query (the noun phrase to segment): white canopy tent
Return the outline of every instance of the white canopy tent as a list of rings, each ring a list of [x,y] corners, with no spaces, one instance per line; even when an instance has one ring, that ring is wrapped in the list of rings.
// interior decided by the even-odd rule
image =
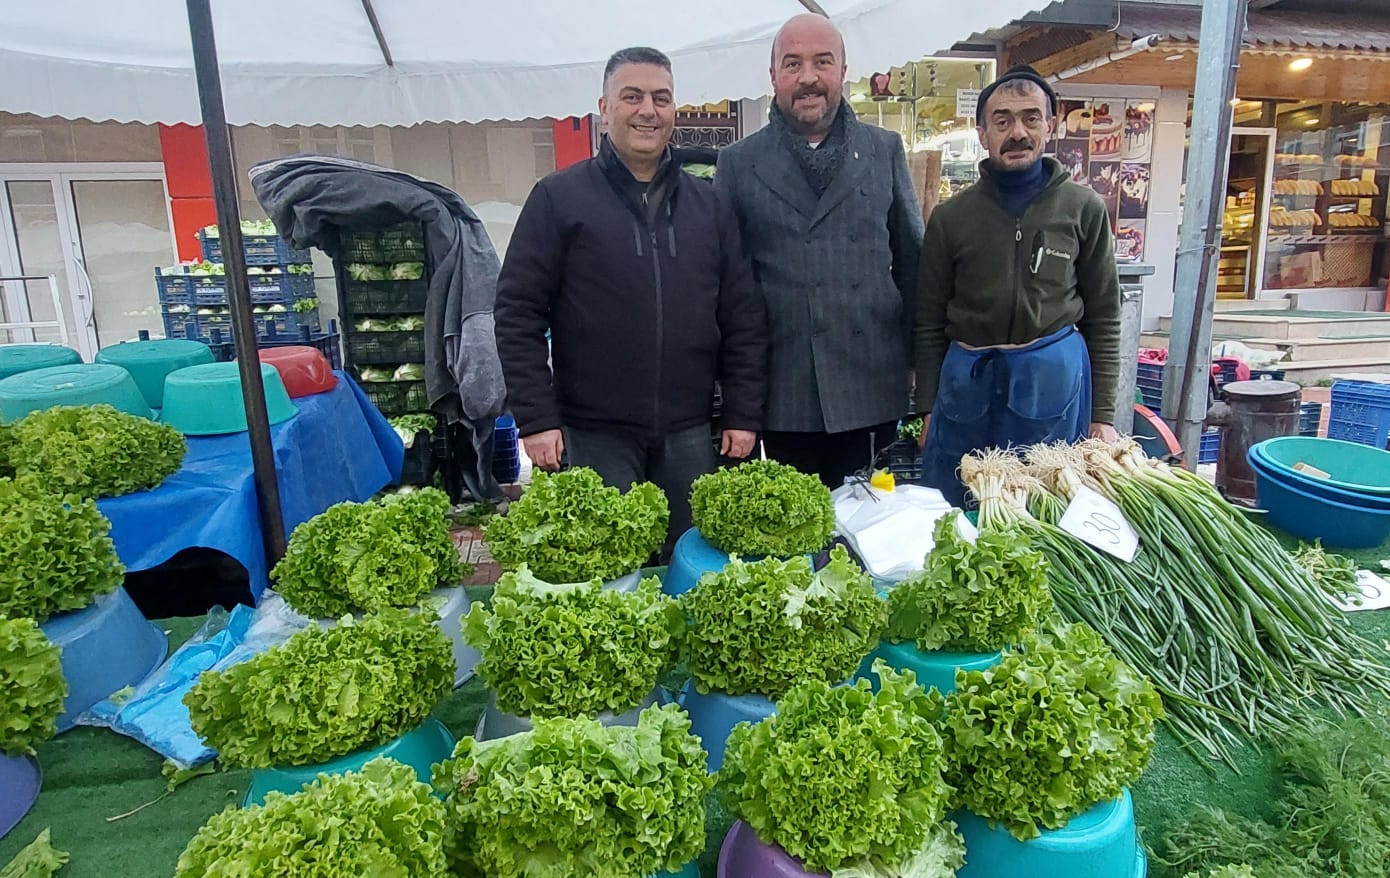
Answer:
[[[702,4],[639,0],[215,0],[213,14],[227,121],[234,125],[408,125],[429,121],[469,122],[582,115],[593,111],[603,64],[614,49],[632,45],[652,45],[671,54],[680,102],[694,104],[767,95],[770,39],[784,20],[807,9],[799,0],[706,0]],[[93,120],[199,124],[201,120],[185,0],[18,0],[0,4],[0,111]],[[852,79],[925,57],[979,31],[1006,24],[1046,4],[1045,0],[821,0],[819,5],[844,32]]]

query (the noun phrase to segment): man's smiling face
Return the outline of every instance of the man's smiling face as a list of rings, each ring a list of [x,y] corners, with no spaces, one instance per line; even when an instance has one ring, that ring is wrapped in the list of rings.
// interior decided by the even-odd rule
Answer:
[[[676,113],[671,72],[656,64],[629,63],[620,65],[610,76],[599,109],[613,146],[624,160],[638,159],[649,160],[660,155],[671,139]]]

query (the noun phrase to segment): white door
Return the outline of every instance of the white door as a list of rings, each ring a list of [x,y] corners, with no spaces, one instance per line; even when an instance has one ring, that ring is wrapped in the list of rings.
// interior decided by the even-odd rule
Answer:
[[[136,337],[141,329],[163,334],[153,268],[176,263],[169,202],[160,164],[120,165],[0,165],[0,275],[56,276],[72,343],[88,361],[102,347]],[[56,320],[46,282],[5,283],[5,310],[12,320]],[[38,341],[56,341],[56,332],[35,331],[29,335]]]

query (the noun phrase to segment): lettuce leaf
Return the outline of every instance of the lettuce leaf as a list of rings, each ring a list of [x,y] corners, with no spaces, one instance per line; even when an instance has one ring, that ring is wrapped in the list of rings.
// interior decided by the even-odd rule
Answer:
[[[953,791],[944,779],[945,753],[937,727],[944,702],[936,691],[924,692],[911,672],[899,675],[880,660],[873,665],[882,682],[880,691],[873,694],[867,681],[841,687],[814,680],[794,687],[778,702],[776,714],[757,724],[739,723],[729,738],[719,784],[729,790],[733,810],[763,838],[804,861],[811,870],[831,870],[880,864],[904,864],[922,852],[932,832],[943,820]],[[942,838],[941,849],[926,853],[926,861],[952,862],[955,843]],[[941,875],[943,870],[930,871],[920,862],[918,874]],[[901,869],[878,874],[914,875]]]
[[[1162,702],[1151,682],[1115,657],[1098,633],[1079,622],[1033,638],[1022,650],[1009,651],[997,666],[981,671],[957,671],[957,689],[948,697],[945,732],[951,767],[947,777],[959,791],[959,804],[983,818],[1003,824],[1019,840],[1039,836],[1041,827],[1056,829],[1095,804],[1116,798],[1143,773],[1154,748],[1156,723],[1163,715]]]
[[[16,474],[40,476],[51,489],[96,498],[117,496],[156,487],[181,467],[188,448],[182,433],[171,427],[103,405],[86,406],[59,406],[27,415],[13,426],[8,456]]]
[[[68,689],[61,667],[60,652],[32,619],[0,617],[0,755],[17,756],[34,753],[37,745],[53,737]]]
[[[222,671],[205,671],[184,699],[194,729],[226,765],[251,768],[315,764],[361,749],[381,745],[419,726],[452,688],[455,670],[452,646],[430,611],[385,610],[359,621],[346,617],[329,630],[313,625],[294,634],[288,641]]]
[[[26,476],[15,479],[0,479],[0,614],[11,618],[30,617],[40,624],[56,613],[84,608],[99,596],[113,591],[122,584],[124,571],[109,535],[110,523],[98,510],[95,501],[77,496],[52,493],[38,476]]]
[[[51,843],[49,829],[45,828],[29,845],[19,851],[11,862],[0,869],[0,878],[49,878],[58,871],[69,861],[68,853],[55,849]]]
[[[1047,558],[1033,548],[1026,535],[1016,529],[984,532],[973,544],[962,536],[956,522],[962,513],[956,512],[939,519],[934,534],[935,543],[922,572],[895,586],[888,596],[889,616],[887,638],[894,642],[913,641],[919,649],[930,651],[989,652],[1017,643],[1036,631],[1039,621],[1052,612],[1053,600],[1047,585]]]
[[[464,638],[483,655],[476,672],[496,694],[498,706],[509,713],[534,717],[593,716],[606,709],[620,714],[639,705],[673,663],[684,618],[675,602],[661,594],[659,579],[647,578],[631,594],[603,588],[601,581],[555,585],[538,580],[524,566],[517,572],[504,574],[495,589],[490,609],[475,603],[464,623]]]
[[[426,488],[406,494],[392,494],[367,503],[340,503],[299,525],[292,533],[285,555],[270,572],[277,591],[300,613],[315,618],[333,618],[347,612],[411,607],[435,588],[458,586],[473,570],[461,561],[451,537],[447,517],[450,507],[447,495],[437,489]]]
[[[691,505],[694,523],[704,538],[721,551],[741,556],[788,556],[819,551],[829,542],[834,523],[833,507],[829,492],[817,477],[801,473],[791,467],[769,460],[752,460],[699,477],[692,486]]]
[[[588,878],[632,878],[680,868],[702,851],[705,841],[705,796],[713,784],[699,739],[690,734],[690,719],[677,705],[667,705],[643,710],[636,727],[604,727],[594,720],[558,718],[537,721],[532,731],[484,743],[468,737],[459,742],[452,759],[435,768],[434,785],[446,798],[449,817],[447,848],[455,874],[493,878],[531,878],[535,876],[584,876]]]
[[[806,679],[837,683],[847,680],[877,643],[886,620],[886,606],[877,596],[870,577],[851,560],[844,546],[835,546],[828,566],[814,574],[806,556],[749,562],[733,559],[722,571],[705,575],[695,587],[678,599],[690,622],[685,638],[685,652],[695,684],[701,692],[717,691],[735,695],[757,693],[776,698]]]
[[[228,809],[212,817],[192,839],[179,858],[174,878],[199,878],[216,875],[240,875],[261,878],[344,878],[351,875],[378,878],[409,878],[447,874],[443,847],[445,805],[432,794],[429,786],[418,781],[413,769],[382,756],[367,763],[360,771],[335,776],[323,775],[296,794],[268,793],[264,805]]]
[[[492,555],[504,570],[515,571],[525,564],[536,577],[549,582],[576,582],[598,579],[607,581],[639,569],[664,542],[670,513],[664,492],[653,483],[640,483],[624,493],[605,485],[593,469],[578,467],[554,475],[538,471],[519,500],[511,504],[506,515],[489,520],[484,535]]]

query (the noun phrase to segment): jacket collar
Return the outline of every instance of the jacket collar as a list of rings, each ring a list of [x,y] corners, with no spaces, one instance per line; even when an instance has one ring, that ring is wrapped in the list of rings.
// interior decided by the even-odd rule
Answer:
[[[858,121],[848,101],[842,100],[839,112],[844,114],[847,153],[843,167],[819,199],[806,179],[797,159],[783,144],[775,131],[768,130],[767,146],[753,164],[754,173],[813,226],[820,222],[858,186],[869,166],[874,152],[873,141],[863,124]]]
[[[620,189],[638,182],[616,151],[607,135],[603,135],[596,159],[600,167],[608,177],[618,185]],[[673,160],[671,147],[667,146],[652,182],[669,182],[667,179],[676,166]]]
[[[1041,160],[1047,180],[1047,184],[1037,198],[1041,198],[1070,180],[1070,174],[1053,156],[1043,156]],[[990,167],[990,160],[987,158],[979,163],[980,185],[995,201],[1000,201],[1000,195],[995,171]]]

